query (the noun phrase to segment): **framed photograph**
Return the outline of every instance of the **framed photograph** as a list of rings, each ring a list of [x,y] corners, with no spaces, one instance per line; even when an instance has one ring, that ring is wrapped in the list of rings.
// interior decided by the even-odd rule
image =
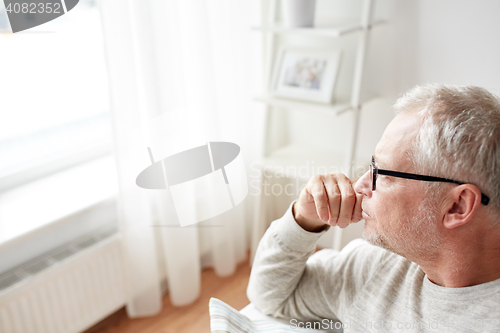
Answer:
[[[282,97],[293,99],[325,103],[332,103],[333,99],[333,94],[341,57],[341,52],[336,50],[317,50],[286,48],[282,48],[278,55],[272,80],[272,92],[273,96]]]

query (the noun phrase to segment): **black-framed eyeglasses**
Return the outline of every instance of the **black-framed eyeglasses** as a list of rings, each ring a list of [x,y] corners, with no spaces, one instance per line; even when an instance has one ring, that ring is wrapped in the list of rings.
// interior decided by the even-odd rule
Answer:
[[[444,182],[457,184],[461,185],[466,183],[458,181],[445,178],[430,176],[419,175],[415,174],[395,171],[380,169],[377,166],[375,162],[374,155],[372,158],[370,165],[370,173],[372,184],[372,191],[376,191],[376,182],[378,174],[390,176],[400,178],[418,180],[422,181],[439,182]],[[483,193],[481,193],[481,201],[484,205],[488,205],[490,198]]]

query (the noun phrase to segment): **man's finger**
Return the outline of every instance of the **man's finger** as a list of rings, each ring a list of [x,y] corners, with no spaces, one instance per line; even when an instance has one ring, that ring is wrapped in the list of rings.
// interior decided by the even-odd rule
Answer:
[[[328,199],[324,186],[322,179],[318,176],[314,176],[308,187],[307,191],[313,196],[318,216],[319,216],[321,220],[327,222],[329,218]]]
[[[337,183],[337,181],[333,175],[329,175],[324,178],[323,179],[324,186],[326,190],[327,196],[328,194],[329,208],[330,215],[329,218],[328,223],[333,226],[337,225],[338,217],[340,208],[341,200],[341,193]]]
[[[341,195],[341,203],[339,215],[338,222],[339,227],[344,228],[348,226],[351,221],[351,219],[356,200],[356,195],[352,186],[351,181],[347,177],[343,176],[338,178],[338,185],[340,189]]]
[[[356,202],[352,213],[351,222],[355,223],[360,221],[363,219],[362,214],[362,206],[363,194],[357,193],[356,191]],[[357,180],[351,180],[351,183],[353,187]]]

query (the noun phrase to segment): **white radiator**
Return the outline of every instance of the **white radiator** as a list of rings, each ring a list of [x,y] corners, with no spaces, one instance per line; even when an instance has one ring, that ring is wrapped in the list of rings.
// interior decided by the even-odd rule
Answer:
[[[83,331],[122,307],[125,303],[123,268],[119,236],[113,231],[108,230],[77,241],[0,276],[0,333],[70,333]]]

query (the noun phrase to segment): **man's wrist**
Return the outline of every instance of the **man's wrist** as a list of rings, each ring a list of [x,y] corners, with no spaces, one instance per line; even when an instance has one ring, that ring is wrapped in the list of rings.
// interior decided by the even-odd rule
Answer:
[[[296,209],[295,210],[296,201],[292,206],[292,214],[297,224],[303,229],[309,232],[316,232],[314,233],[320,232],[326,229],[329,225],[328,225],[324,223],[318,223],[307,219],[298,213]]]

